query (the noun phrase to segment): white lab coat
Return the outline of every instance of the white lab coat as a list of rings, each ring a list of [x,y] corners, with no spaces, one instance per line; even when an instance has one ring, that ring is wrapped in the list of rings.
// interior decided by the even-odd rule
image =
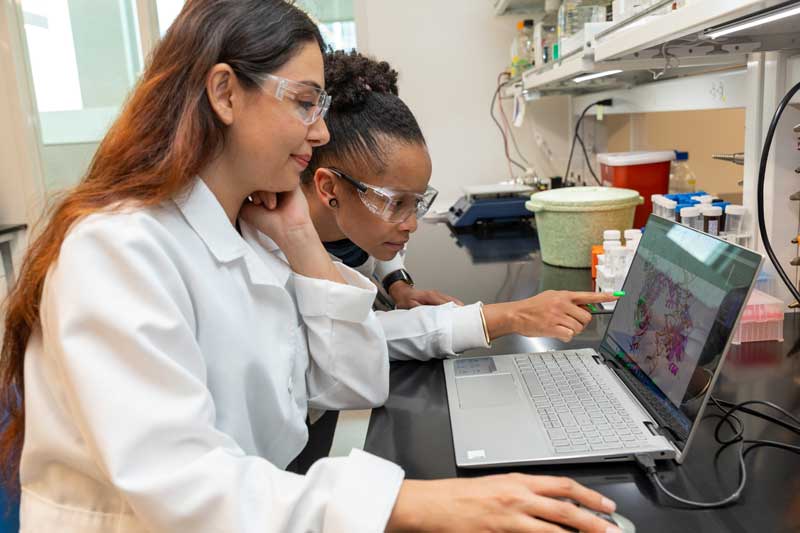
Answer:
[[[480,312],[480,302],[464,306],[449,303],[436,306],[420,306],[407,310],[376,311],[388,343],[390,360],[427,360],[455,356],[466,350],[481,347],[488,347],[484,333]],[[370,256],[365,263],[355,268],[366,277],[373,278],[379,282],[388,274],[403,267],[402,255],[398,254],[395,258],[387,262],[379,261]]]
[[[282,470],[306,445],[306,405],[326,409],[361,408],[382,405],[388,394],[388,361],[385,338],[371,307],[376,291],[366,279],[345,266],[338,266],[349,285],[295,275],[273,242],[244,225],[242,238],[231,225],[218,201],[199,179],[187,195],[160,207],[91,215],[71,229],[46,280],[41,303],[41,326],[30,338],[25,361],[26,432],[21,464],[21,532],[28,533],[370,532],[383,531],[404,475],[399,466],[357,450],[345,458],[322,459],[304,477]]]

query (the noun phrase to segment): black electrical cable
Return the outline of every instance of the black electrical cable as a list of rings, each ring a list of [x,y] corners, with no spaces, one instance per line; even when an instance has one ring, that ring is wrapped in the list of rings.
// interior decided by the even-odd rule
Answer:
[[[659,489],[672,500],[692,508],[701,509],[718,508],[735,502],[740,498],[746,484],[747,478],[745,459],[748,454],[754,450],[763,447],[772,447],[800,454],[800,446],[793,445],[782,442],[759,439],[744,439],[745,425],[734,413],[740,412],[768,420],[799,434],[800,427],[795,427],[769,415],[751,409],[746,406],[756,404],[765,405],[778,411],[793,421],[797,421],[797,417],[771,402],[752,400],[734,404],[711,397],[711,402],[723,415],[710,415],[720,419],[715,428],[714,435],[717,442],[722,445],[719,452],[723,451],[728,447],[739,443],[739,463],[740,481],[734,492],[721,500],[709,502],[700,502],[686,499],[676,495],[665,487],[658,476],[654,461],[651,457],[637,455],[636,460]],[[721,436],[720,431],[725,424],[731,429],[732,434],[727,439]]]
[[[569,173],[571,167],[571,163],[574,152],[575,146],[578,136],[578,131],[580,124],[588,110],[597,103],[591,103],[584,109],[580,115],[576,125],[572,141],[567,165],[566,170],[564,174],[564,179],[566,183],[570,180]]]
[[[490,107],[490,116],[500,131],[503,141],[505,155],[508,161],[524,171],[527,171],[527,167],[514,160],[510,155],[508,148],[508,140],[502,126],[495,116],[494,111],[495,104],[500,91],[503,85],[502,84],[498,84],[493,96]]]
[[[585,161],[590,172],[594,179],[598,185],[602,186],[602,183],[595,173],[592,167],[592,164],[588,155],[586,147],[582,138],[579,134],[576,138],[581,146]]]
[[[761,155],[757,185],[757,212],[759,228],[764,248],[774,267],[797,303],[800,304],[800,291],[792,282],[781,265],[770,243],[766,227],[764,209],[764,187],[769,154],[774,134],[781,116],[786,107],[793,97],[800,89],[800,82],[793,86],[780,102],[774,114],[765,139]]]
[[[800,419],[779,406],[771,402],[759,400],[752,400],[738,404],[734,404],[726,401],[717,399],[712,397],[712,401],[720,410],[723,407],[733,408],[738,406],[738,410],[744,413],[772,422],[800,435]],[[797,424],[796,426],[785,422],[775,417],[746,407],[748,405],[764,405],[779,412],[789,419]]]
[[[576,124],[573,137],[569,156],[566,171],[564,175],[564,180],[569,181],[569,172],[571,167],[571,163],[574,152],[576,142],[579,142],[582,148],[587,164],[592,175],[599,185],[601,182],[597,177],[592,168],[585,145],[579,133],[580,126],[586,114],[593,106],[600,105],[612,105],[613,101],[610,99],[605,99],[590,104],[582,111]]]

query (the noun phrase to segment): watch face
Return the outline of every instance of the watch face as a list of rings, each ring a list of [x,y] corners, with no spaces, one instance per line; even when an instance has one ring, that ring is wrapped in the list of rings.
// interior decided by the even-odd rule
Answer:
[[[410,275],[407,271],[403,270],[398,271],[402,276],[402,280],[406,283],[412,286],[414,285],[413,281]]]

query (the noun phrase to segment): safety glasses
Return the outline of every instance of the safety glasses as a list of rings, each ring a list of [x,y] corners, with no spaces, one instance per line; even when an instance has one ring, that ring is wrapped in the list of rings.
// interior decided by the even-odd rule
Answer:
[[[438,193],[436,189],[429,186],[423,194],[388,189],[373,186],[362,182],[350,176],[336,168],[331,167],[327,169],[357,189],[361,201],[369,210],[387,222],[398,223],[405,221],[413,214],[419,219],[423,217],[430,208]]]
[[[289,100],[294,104],[296,115],[307,125],[311,125],[325,116],[330,106],[331,98],[324,90],[316,86],[291,80],[270,74],[261,74],[260,78],[262,82],[260,86],[262,90],[274,95],[279,100]]]

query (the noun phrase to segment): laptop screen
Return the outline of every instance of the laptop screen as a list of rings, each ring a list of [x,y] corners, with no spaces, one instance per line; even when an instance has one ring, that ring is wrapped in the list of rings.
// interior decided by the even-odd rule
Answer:
[[[651,215],[623,287],[626,295],[618,301],[600,349],[658,423],[672,433],[671,438],[680,449],[684,447],[699,411],[711,389],[711,381],[719,366],[732,331],[761,263],[761,255],[676,223]]]

